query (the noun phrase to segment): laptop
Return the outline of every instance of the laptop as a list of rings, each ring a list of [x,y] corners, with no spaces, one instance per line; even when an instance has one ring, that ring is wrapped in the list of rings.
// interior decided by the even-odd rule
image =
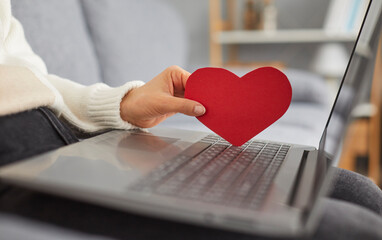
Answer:
[[[0,168],[0,179],[5,182],[49,193],[154,217],[169,219],[222,229],[269,236],[297,236],[311,233],[315,228],[320,218],[320,198],[329,192],[331,166],[340,152],[340,139],[328,144],[331,135],[337,130],[344,134],[346,124],[350,118],[352,104],[357,98],[357,89],[364,74],[365,65],[373,61],[373,51],[381,22],[382,0],[373,0],[370,4],[364,20],[361,33],[358,37],[327,122],[318,148],[287,143],[259,140],[255,138],[239,147],[233,146],[216,135],[208,133],[175,129],[157,129],[126,131],[113,131],[16,163]],[[333,116],[339,116],[343,121],[342,128],[333,120]]]

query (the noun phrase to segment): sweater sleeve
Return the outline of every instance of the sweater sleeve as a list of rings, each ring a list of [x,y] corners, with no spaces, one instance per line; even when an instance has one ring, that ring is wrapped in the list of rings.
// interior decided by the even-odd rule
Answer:
[[[111,128],[124,129],[136,128],[127,122],[122,120],[120,116],[120,103],[125,94],[130,90],[143,85],[143,81],[134,81],[128,82],[120,87],[112,88],[102,83],[95,84],[90,86],[85,86],[63,78],[54,75],[48,74],[45,64],[41,58],[35,54],[25,39],[24,32],[21,24],[12,16],[10,2],[9,0],[0,0],[0,64],[13,65],[26,67],[34,73],[38,79],[48,87],[54,93],[55,97],[54,103],[51,107],[57,115],[64,118],[71,124],[86,132],[93,132]]]
[[[64,103],[59,114],[73,125],[85,131],[90,132],[113,128],[116,129],[127,129],[138,128],[121,119],[120,114],[120,102],[127,92],[134,88],[141,87],[144,83],[141,81],[131,81],[117,88],[112,88],[105,84],[99,83],[89,86],[84,86],[66,79],[53,75],[48,75],[49,82],[60,92]]]

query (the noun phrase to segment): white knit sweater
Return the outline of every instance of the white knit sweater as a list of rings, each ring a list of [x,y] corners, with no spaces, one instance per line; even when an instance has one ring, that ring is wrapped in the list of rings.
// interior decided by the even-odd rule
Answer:
[[[142,81],[131,81],[122,86],[117,88],[113,88],[101,83],[90,86],[84,86],[48,73],[45,64],[40,57],[35,54],[30,47],[25,38],[22,26],[11,14],[11,9],[10,0],[0,0],[0,116],[11,114],[42,106],[46,106],[50,108],[60,117],[65,118],[68,122],[82,130],[88,132],[93,132],[108,128],[127,129],[134,128],[134,126],[122,120],[120,116],[120,103],[122,98],[130,89],[138,87],[144,84]]]

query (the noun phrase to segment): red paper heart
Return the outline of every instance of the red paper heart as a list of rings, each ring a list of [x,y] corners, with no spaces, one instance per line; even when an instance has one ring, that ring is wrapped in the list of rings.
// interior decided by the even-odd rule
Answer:
[[[196,118],[214,132],[235,146],[240,146],[252,138],[272,124],[282,116],[287,110],[290,104],[292,95],[292,89],[288,79],[281,71],[271,67],[263,67],[250,72],[240,78],[231,72],[221,68],[202,68],[192,73],[187,82],[185,93],[185,98],[197,101],[206,107],[206,114]]]

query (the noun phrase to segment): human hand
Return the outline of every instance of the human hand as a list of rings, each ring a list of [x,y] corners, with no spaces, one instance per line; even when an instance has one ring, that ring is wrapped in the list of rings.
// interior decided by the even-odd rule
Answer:
[[[178,112],[191,116],[202,116],[205,112],[205,108],[198,102],[184,98],[185,86],[190,73],[177,66],[171,66],[144,85],[138,88],[130,90],[123,98],[120,105],[120,113],[122,119],[138,127],[147,128],[153,127]]]

